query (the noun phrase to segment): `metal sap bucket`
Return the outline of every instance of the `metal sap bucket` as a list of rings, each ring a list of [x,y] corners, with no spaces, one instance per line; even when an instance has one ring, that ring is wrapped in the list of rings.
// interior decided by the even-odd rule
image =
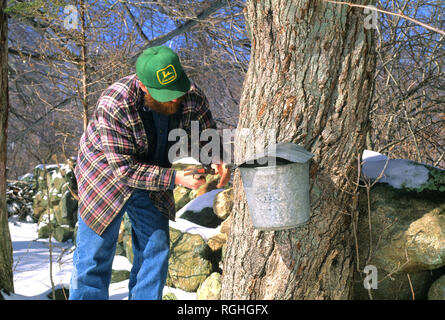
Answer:
[[[261,230],[280,230],[292,228],[303,225],[309,221],[310,213],[309,186],[309,161],[314,155],[302,147],[292,143],[280,143],[268,148],[265,152],[254,156],[254,158],[239,165],[241,177],[247,200],[248,207],[254,228]]]

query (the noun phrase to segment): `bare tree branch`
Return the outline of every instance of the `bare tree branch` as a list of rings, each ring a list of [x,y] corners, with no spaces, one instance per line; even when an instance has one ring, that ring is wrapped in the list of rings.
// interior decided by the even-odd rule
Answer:
[[[221,8],[225,6],[225,4],[232,0],[217,0],[208,8],[197,15],[196,19],[190,19],[171,32],[155,38],[145,43],[144,47],[151,47],[161,45],[177,36],[186,32],[196,25],[201,21],[206,19],[212,14]],[[131,63],[135,63],[139,54],[140,53],[133,55],[131,59]]]
[[[135,26],[138,32],[145,42],[149,42],[150,41],[143,31],[140,25],[136,20],[129,7],[127,3],[122,1],[121,2],[121,3],[129,16],[132,22]]]
[[[347,2],[340,1],[324,0],[325,2],[337,4],[346,5],[352,7],[366,8],[372,10],[391,15],[403,18],[404,19],[408,20],[425,28],[441,34],[445,36],[445,31],[439,29],[426,24],[421,22],[421,21],[415,19],[407,16],[401,13],[396,13],[385,10],[380,9],[376,7],[358,4],[354,4]]]

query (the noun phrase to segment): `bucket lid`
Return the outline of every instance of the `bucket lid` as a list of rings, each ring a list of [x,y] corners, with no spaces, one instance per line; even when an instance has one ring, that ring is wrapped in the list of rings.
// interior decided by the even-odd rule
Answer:
[[[291,162],[298,163],[304,163],[310,160],[314,155],[303,147],[294,143],[286,142],[270,145],[265,151],[254,155],[250,160],[242,162],[244,163],[254,161],[265,157],[272,158],[279,158],[287,160]]]

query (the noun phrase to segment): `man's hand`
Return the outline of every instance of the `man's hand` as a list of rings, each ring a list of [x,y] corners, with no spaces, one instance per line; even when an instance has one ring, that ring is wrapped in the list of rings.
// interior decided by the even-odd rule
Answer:
[[[219,174],[221,177],[219,182],[217,186],[217,188],[221,188],[225,186],[229,181],[231,177],[231,173],[229,168],[224,164],[211,164],[211,168],[212,168],[215,170],[215,174]]]
[[[199,176],[195,175],[185,175],[186,171],[176,171],[175,182],[175,184],[184,186],[185,187],[193,190],[197,189],[201,186],[206,183],[206,179],[202,175],[199,179]]]

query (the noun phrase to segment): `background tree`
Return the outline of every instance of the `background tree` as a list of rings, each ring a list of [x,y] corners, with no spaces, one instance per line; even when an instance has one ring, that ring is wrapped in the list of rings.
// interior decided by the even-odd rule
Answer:
[[[164,44],[178,51],[189,75],[209,96],[215,118],[221,127],[236,126],[241,83],[248,63],[249,41],[245,33],[242,12],[242,2],[220,0],[209,2],[149,1],[74,1],[56,0],[50,1],[36,0],[32,1],[16,0],[10,2],[8,13],[10,17],[10,89],[11,100],[10,137],[8,141],[10,176],[14,178],[31,171],[37,164],[50,162],[54,154],[72,156],[77,155],[77,144],[99,96],[106,87],[121,77],[134,73],[134,60],[147,46]],[[70,20],[70,15],[78,19]]]
[[[369,128],[369,112],[375,64],[375,43],[372,29],[365,29],[363,9],[344,7],[318,0],[308,1],[246,1],[246,20],[251,36],[252,46],[250,64],[245,80],[240,106],[238,129],[246,128],[250,129],[267,128],[276,129],[276,142],[287,141],[300,144],[315,155],[311,165],[310,195],[311,199],[311,218],[308,224],[299,228],[282,231],[268,232],[253,230],[239,174],[234,177],[234,205],[232,223],[223,269],[222,299],[345,299],[350,298],[354,259],[351,232],[351,217],[353,213],[352,184],[357,171],[357,158],[364,150],[366,134]],[[235,144],[235,158],[237,163],[248,158],[246,141],[238,139]],[[365,4],[372,4],[367,1],[360,1]]]
[[[13,282],[12,265],[13,261],[12,254],[12,247],[8,225],[8,213],[6,203],[6,162],[7,140],[8,112],[9,105],[8,90],[8,32],[8,23],[5,11],[7,0],[1,0],[0,5],[0,60],[1,64],[0,97],[0,290],[4,290],[8,292],[13,292]]]
[[[409,159],[440,167],[445,168],[445,95],[444,44],[445,38],[442,34],[420,26],[408,19],[386,14],[379,14],[376,33],[377,67],[375,75],[375,90],[370,115],[372,124],[366,148],[387,154],[394,158]],[[419,1],[397,0],[395,1],[379,1],[379,8],[415,19],[425,24],[441,30],[445,30],[445,22],[443,18],[443,6],[440,2],[432,1]]]

